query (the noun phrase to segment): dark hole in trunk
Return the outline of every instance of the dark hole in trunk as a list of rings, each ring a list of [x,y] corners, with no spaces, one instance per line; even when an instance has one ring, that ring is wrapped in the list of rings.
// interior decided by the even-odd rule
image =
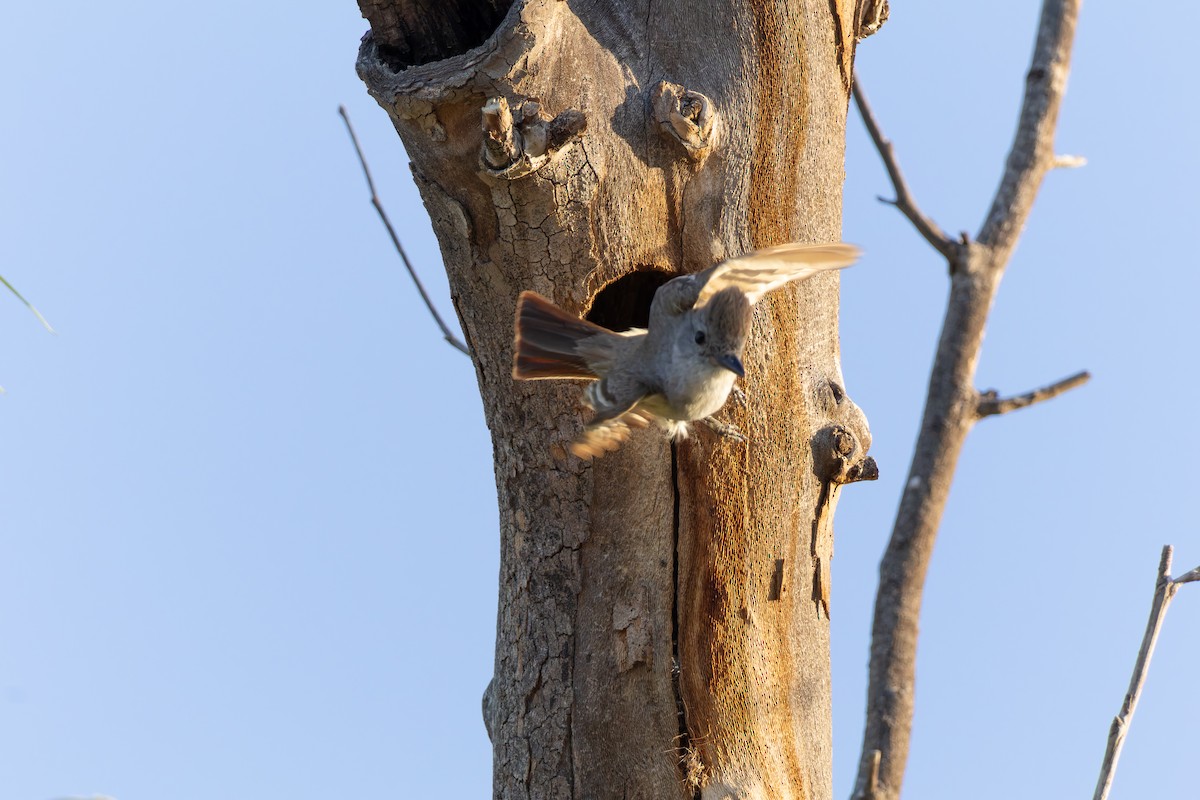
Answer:
[[[675,276],[658,270],[646,269],[630,273],[606,285],[595,297],[585,319],[618,332],[634,328],[644,328],[648,326],[650,306],[657,289]]]
[[[392,69],[400,71],[408,67],[446,59],[466,52],[484,43],[494,32],[509,10],[513,0],[441,0],[431,3],[418,0],[359,0],[360,10],[370,23],[381,56]]]

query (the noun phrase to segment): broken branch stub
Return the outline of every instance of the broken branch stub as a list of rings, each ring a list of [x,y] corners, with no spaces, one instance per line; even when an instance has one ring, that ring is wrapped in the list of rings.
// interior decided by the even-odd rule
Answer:
[[[718,116],[712,101],[701,93],[687,90],[678,85],[663,81],[655,87],[651,100],[655,119],[663,136],[678,141],[693,161],[702,163],[712,148],[716,135]]]
[[[818,462],[818,473],[823,480],[835,484],[842,485],[855,482],[875,480],[879,477],[878,467],[873,457],[864,455],[866,450],[860,442],[854,431],[842,425],[832,425],[820,430],[813,440],[814,459]]]
[[[587,130],[587,118],[581,111],[569,109],[553,117],[546,113],[536,98],[525,99],[514,111],[503,96],[489,98],[482,108],[482,127],[484,138],[480,159],[482,167],[486,174],[506,180],[515,180],[532,174],[549,163]]]
[[[812,599],[825,618],[829,618],[831,586],[831,560],[833,556],[833,516],[842,486],[849,483],[876,480],[879,476],[878,467],[873,457],[866,455],[871,445],[871,436],[867,420],[863,412],[848,396],[838,381],[829,379],[820,395],[830,423],[814,433],[811,444],[814,473],[822,483],[812,537],[811,552],[813,571]]]
[[[878,467],[874,459],[866,454],[871,444],[871,436],[867,420],[860,408],[851,400],[838,382],[832,380],[827,383],[825,403],[832,423],[817,431],[811,440],[814,473],[824,482],[840,485],[861,481],[875,480],[879,477]]]
[[[888,20],[890,12],[888,0],[869,0],[861,6],[856,36],[856,40],[860,41],[876,33]]]

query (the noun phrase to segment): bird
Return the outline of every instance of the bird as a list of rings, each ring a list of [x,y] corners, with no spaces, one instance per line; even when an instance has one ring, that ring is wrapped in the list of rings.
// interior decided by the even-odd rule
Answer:
[[[520,293],[516,309],[513,374],[516,380],[591,379],[583,400],[595,413],[569,450],[584,461],[617,449],[634,428],[645,428],[653,421],[664,427],[672,439],[686,437],[689,422],[704,420],[739,436],[731,426],[719,426],[707,419],[725,405],[737,378],[745,375],[742,357],[752,320],[752,307],[766,294],[791,282],[802,281],[820,272],[848,267],[861,255],[857,247],[844,243],[809,244],[790,243],[762,249],[721,262],[703,271],[676,277],[660,286],[652,299],[647,327],[617,332],[573,315],[532,290]]]

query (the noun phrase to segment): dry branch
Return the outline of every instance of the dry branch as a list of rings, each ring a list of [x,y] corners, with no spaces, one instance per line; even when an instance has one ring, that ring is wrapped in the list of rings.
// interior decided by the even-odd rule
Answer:
[[[371,196],[370,200],[385,227],[394,246],[429,312],[440,329],[446,341],[467,356],[471,357],[470,349],[456,337],[437,311],[412,265],[385,210],[377,194],[371,173],[350,120],[344,106],[339,106],[338,110],[344,121],[366,179]]]
[[[884,137],[855,73],[853,96],[866,128],[882,159],[897,196],[892,201],[879,196],[880,201],[893,205],[904,214],[931,245],[949,259],[952,255],[955,244],[934,222],[921,211],[914,200],[898,164],[892,142]]]
[[[1001,399],[993,389],[981,395],[978,410],[979,417],[999,415],[1024,408],[1051,399],[1086,383],[1091,377],[1089,372],[1084,371],[1024,394]]]
[[[1109,793],[1119,757],[1148,672],[1149,665],[1169,605],[1180,585],[1196,580],[1200,575],[1200,566],[1173,580],[1170,576],[1173,548],[1167,544],[1163,549],[1160,560],[1152,605],[1144,636],[1137,657],[1129,686],[1118,715],[1113,719],[1093,800],[1105,800]]]
[[[1053,149],[1054,130],[1065,85],[1080,0],[1044,0],[1018,128],[1001,183],[977,240],[952,241],[917,208],[901,175],[890,143],[883,137],[862,92],[856,88],[857,103],[896,189],[896,204],[928,242],[950,262],[951,291],[929,383],[923,421],[889,545],[881,563],[872,634],[866,723],[854,799],[893,800],[899,796],[908,754],[913,715],[918,622],[925,578],[956,464],[965,438],[980,416],[980,396],[973,383],[987,318],[1005,267],[1045,174],[1056,165]],[[1067,389],[1072,379],[1024,397],[996,401],[994,413],[1031,404]]]

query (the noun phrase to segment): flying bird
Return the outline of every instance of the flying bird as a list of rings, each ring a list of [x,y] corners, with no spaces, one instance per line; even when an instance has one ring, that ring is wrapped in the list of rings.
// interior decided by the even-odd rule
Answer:
[[[513,377],[522,380],[593,378],[585,393],[585,401],[596,413],[569,448],[577,456],[586,460],[618,448],[634,427],[645,427],[654,420],[674,437],[686,436],[689,421],[704,420],[724,406],[737,378],[745,375],[741,358],[752,321],[752,306],[767,293],[790,282],[804,280],[819,272],[847,267],[859,257],[859,249],[846,243],[815,244],[786,244],[757,251],[722,262],[702,272],[677,277],[660,286],[652,300],[647,328],[616,332],[570,314],[533,291],[522,292],[517,303]]]

